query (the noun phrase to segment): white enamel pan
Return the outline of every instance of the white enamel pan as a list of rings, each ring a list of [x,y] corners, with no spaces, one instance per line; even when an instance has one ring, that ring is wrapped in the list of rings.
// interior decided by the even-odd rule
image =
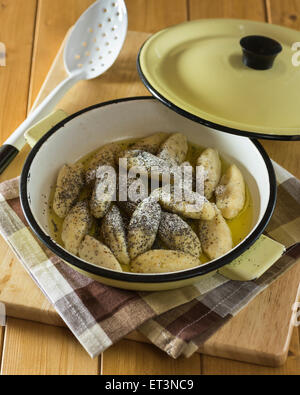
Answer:
[[[151,97],[137,97],[107,102],[90,107],[70,116],[50,130],[36,145],[27,158],[21,177],[21,200],[24,213],[31,228],[43,243],[58,256],[78,271],[105,284],[122,288],[147,291],[179,288],[198,281],[205,276],[209,276],[238,257],[258,239],[266,227],[273,213],[276,200],[276,180],[272,164],[267,154],[258,142],[245,137],[221,132],[192,121],[179,115]],[[184,133],[190,142],[206,147],[215,147],[225,159],[238,165],[243,173],[253,199],[254,211],[252,230],[242,242],[227,254],[215,260],[192,269],[173,273],[157,274],[145,274],[121,273],[95,266],[69,253],[52,239],[49,233],[47,213],[51,188],[55,183],[59,169],[66,163],[73,163],[90,152],[109,142],[131,138],[143,137],[159,131]]]

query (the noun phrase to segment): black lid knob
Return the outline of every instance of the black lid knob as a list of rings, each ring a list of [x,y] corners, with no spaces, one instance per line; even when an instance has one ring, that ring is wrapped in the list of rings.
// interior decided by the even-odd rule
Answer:
[[[253,36],[247,36],[241,39],[240,44],[243,50],[243,63],[248,67],[258,70],[264,70],[271,69],[277,56],[283,49],[280,43],[273,39],[263,36],[251,35]]]

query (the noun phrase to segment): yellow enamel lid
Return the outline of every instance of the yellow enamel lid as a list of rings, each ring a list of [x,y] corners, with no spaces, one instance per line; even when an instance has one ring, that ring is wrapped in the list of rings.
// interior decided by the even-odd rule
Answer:
[[[143,82],[152,94],[174,110],[191,119],[226,132],[258,138],[290,140],[300,140],[300,32],[276,25],[244,20],[210,19],[208,20],[197,20],[170,27],[151,36],[139,52],[138,69]],[[255,35],[268,37],[280,43],[283,49],[276,58],[273,67],[267,70],[258,70],[246,66],[243,61],[243,52],[240,43],[242,38]]]

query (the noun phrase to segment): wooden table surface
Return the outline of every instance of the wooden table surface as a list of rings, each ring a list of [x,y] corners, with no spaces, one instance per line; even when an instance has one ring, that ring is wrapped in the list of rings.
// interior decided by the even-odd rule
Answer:
[[[89,357],[67,329],[20,320],[8,318],[6,327],[0,329],[0,358],[1,374],[5,375],[32,374],[36,375],[49,374],[89,375],[110,374],[132,375],[139,374],[191,374],[195,375],[226,374],[299,374],[300,343],[300,332],[295,328],[287,362],[283,367],[274,369],[200,355],[198,354],[189,359],[173,360],[151,345],[125,340],[112,347],[99,358],[94,360]],[[24,119],[37,94],[66,33],[79,16],[94,0],[0,0],[0,42],[5,43],[7,50],[7,66],[0,68],[0,138],[3,142],[9,135]],[[222,17],[258,20],[279,24],[300,30],[300,0],[126,0],[129,16],[129,30],[154,32],[171,25],[193,19]],[[300,179],[300,142],[262,142],[271,157]]]

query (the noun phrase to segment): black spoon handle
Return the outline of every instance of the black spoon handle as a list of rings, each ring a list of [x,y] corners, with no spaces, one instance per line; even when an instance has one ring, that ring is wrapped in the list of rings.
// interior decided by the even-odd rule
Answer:
[[[19,151],[17,148],[11,145],[6,144],[1,147],[0,148],[0,173],[1,175],[4,171],[17,155],[18,155]]]

